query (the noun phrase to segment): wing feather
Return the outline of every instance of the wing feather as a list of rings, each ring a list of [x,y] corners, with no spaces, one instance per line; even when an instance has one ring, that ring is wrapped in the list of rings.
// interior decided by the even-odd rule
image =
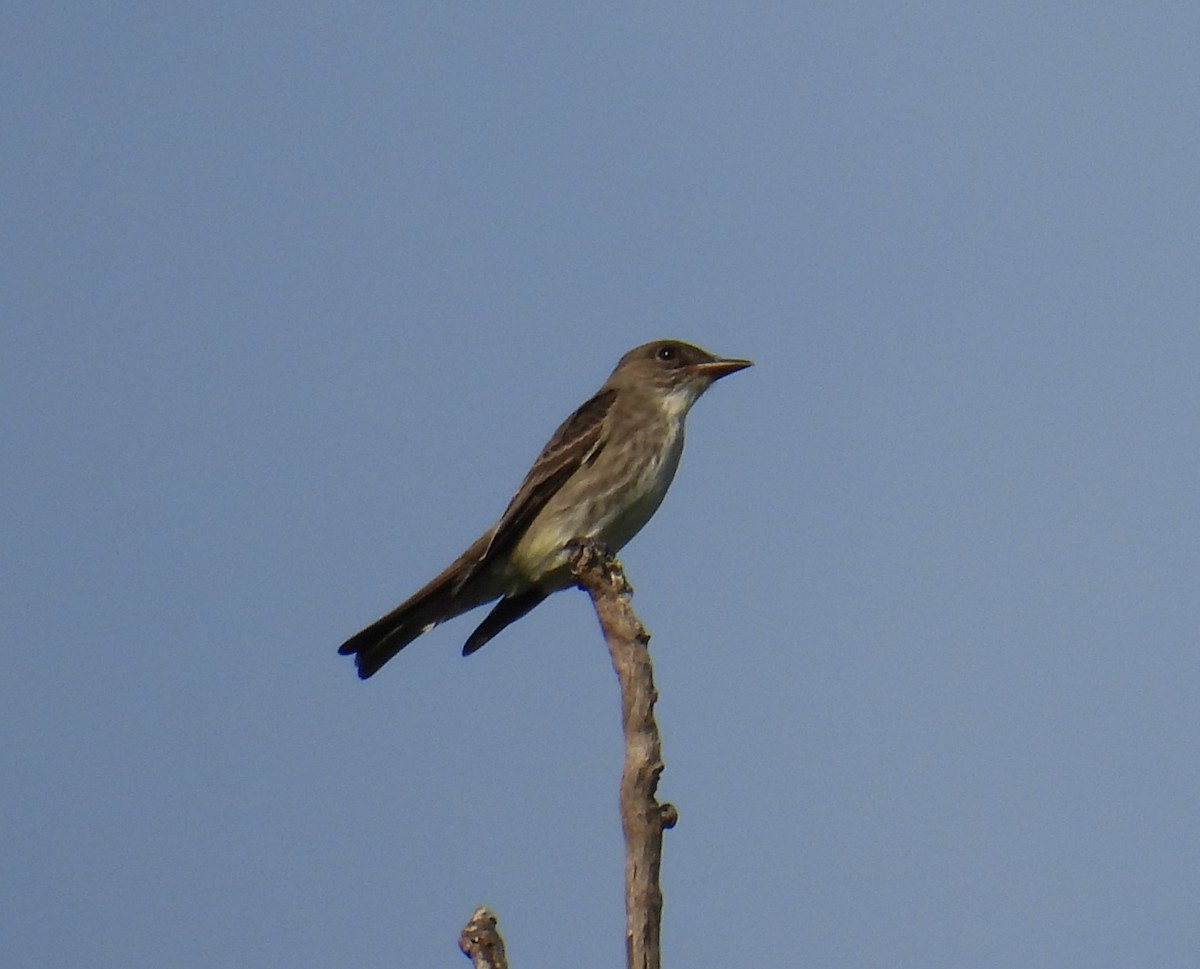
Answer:
[[[605,419],[616,399],[616,389],[604,389],[585,402],[561,424],[536,460],[493,530],[485,548],[473,568],[465,571],[459,582],[459,587],[488,562],[510,550],[516,545],[537,516],[551,499],[578,470],[595,459],[606,444]]]

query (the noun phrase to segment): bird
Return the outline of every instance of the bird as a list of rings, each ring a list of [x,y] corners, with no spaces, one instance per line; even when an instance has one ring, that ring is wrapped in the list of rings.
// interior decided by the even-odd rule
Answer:
[[[465,642],[461,654],[470,656],[510,624],[526,615],[552,593],[572,586],[571,551],[579,541],[598,542],[614,554],[639,532],[659,507],[674,477],[683,450],[685,417],[698,398],[717,380],[753,365],[749,359],[719,357],[685,341],[663,338],[625,352],[603,386],[560,425],[533,464],[500,518],[449,566],[401,604],[344,642],[337,652],[354,657],[359,678],[368,679],[414,639],[443,622],[497,599],[497,603]]]

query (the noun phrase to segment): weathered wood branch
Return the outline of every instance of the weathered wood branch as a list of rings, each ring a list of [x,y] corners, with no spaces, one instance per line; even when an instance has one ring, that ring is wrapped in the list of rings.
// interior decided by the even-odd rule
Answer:
[[[485,907],[479,907],[472,914],[469,920],[460,933],[459,944],[461,950],[472,962],[474,969],[508,969],[503,940],[498,933],[496,916]]]
[[[625,843],[626,941],[628,969],[661,969],[661,922],[663,901],[660,880],[663,830],[674,826],[679,815],[673,805],[656,801],[657,786],[663,767],[660,736],[653,711],[657,698],[648,646],[650,636],[631,609],[632,590],[619,563],[601,544],[581,541],[572,560],[572,575],[592,599],[620,685],[625,754],[618,797]],[[504,946],[497,929],[497,919],[487,908],[478,908],[460,934],[460,948],[477,969],[508,969]]]
[[[663,900],[659,881],[663,830],[674,826],[678,816],[674,806],[656,801],[657,784],[663,769],[660,734],[652,711],[657,698],[648,646],[650,636],[635,615],[630,604],[632,589],[619,562],[603,547],[595,543],[580,543],[571,567],[578,584],[591,596],[620,685],[625,751],[619,799],[626,853],[625,871],[627,964],[630,969],[661,969],[660,931]]]

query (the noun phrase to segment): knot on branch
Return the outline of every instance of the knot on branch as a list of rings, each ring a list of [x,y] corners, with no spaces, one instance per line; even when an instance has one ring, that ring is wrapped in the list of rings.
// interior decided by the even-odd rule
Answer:
[[[472,962],[474,969],[508,969],[504,945],[497,928],[497,918],[488,908],[481,906],[476,909],[460,933],[459,943],[460,949]]]

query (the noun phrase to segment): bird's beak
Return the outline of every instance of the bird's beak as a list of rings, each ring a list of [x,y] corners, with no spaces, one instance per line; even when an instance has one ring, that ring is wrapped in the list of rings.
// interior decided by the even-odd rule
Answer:
[[[714,381],[721,378],[754,365],[751,360],[739,358],[721,358],[711,361],[692,365],[689,369],[700,375],[706,376]]]

